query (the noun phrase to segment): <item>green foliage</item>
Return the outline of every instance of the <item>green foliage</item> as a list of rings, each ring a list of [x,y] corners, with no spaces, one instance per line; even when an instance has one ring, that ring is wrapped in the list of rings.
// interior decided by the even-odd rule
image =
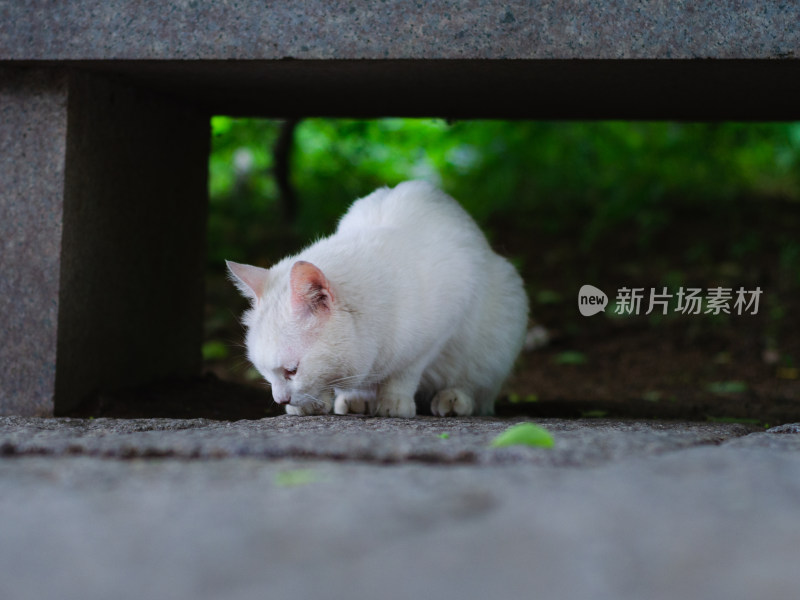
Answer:
[[[225,343],[215,340],[205,342],[202,346],[202,355],[204,360],[221,360],[227,358],[229,355],[229,348]]]
[[[212,137],[212,150],[209,162],[209,197],[210,205],[208,221],[209,241],[209,259],[218,269],[222,269],[223,259],[242,259],[267,241],[277,224],[278,214],[276,202],[277,191],[272,174],[272,147],[277,139],[278,124],[272,121],[215,117],[211,119]]]
[[[546,230],[558,231],[578,219],[586,246],[610,228],[630,225],[645,242],[674,218],[671,212],[673,204],[722,206],[740,197],[777,197],[800,200],[800,123],[712,124],[658,122],[537,122],[465,121],[449,124],[443,120],[419,119],[344,120],[312,119],[302,120],[295,131],[291,178],[299,199],[299,213],[295,223],[284,223],[279,203],[278,190],[272,177],[273,151],[281,122],[213,117],[210,174],[209,259],[218,266],[223,258],[270,262],[282,253],[330,232],[350,202],[382,185],[392,185],[413,177],[433,180],[453,195],[487,228],[495,215],[512,213],[531,219]],[[791,277],[799,277],[797,244],[787,245],[784,261]],[[736,241],[739,254],[746,254],[760,239],[756,237]],[[703,252],[702,244],[686,251]]]

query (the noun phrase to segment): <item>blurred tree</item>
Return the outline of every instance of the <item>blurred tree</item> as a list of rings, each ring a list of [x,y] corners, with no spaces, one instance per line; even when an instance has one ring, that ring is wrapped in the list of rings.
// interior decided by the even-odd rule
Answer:
[[[294,135],[299,119],[288,119],[281,124],[279,134],[274,147],[274,175],[279,192],[279,198],[283,215],[287,225],[295,221],[297,214],[297,195],[291,180],[291,161],[294,144]]]

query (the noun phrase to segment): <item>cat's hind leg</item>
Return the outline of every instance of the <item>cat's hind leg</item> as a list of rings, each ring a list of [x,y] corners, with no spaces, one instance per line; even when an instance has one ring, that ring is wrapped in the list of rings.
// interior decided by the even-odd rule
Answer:
[[[467,416],[473,414],[475,407],[474,398],[462,390],[457,388],[448,388],[438,392],[431,401],[431,412],[436,416]]]
[[[375,391],[347,390],[337,391],[334,406],[334,413],[339,415],[350,414],[370,414],[372,411],[372,405],[376,399]]]

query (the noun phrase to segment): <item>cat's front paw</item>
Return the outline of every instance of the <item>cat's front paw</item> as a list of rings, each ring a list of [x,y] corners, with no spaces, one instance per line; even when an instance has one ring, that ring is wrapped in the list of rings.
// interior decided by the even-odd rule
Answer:
[[[434,397],[431,403],[431,412],[437,416],[465,416],[473,414],[474,410],[474,401],[470,396],[461,390],[456,388],[450,388],[438,392]]]
[[[416,416],[416,406],[413,397],[409,397],[398,395],[384,395],[378,398],[376,405],[375,410],[372,414],[376,416],[410,418]]]
[[[289,404],[286,405],[286,413],[290,415],[302,416],[319,415],[327,414],[331,412],[332,402],[326,398],[322,398],[315,401],[304,404],[301,406],[297,406]]]
[[[339,415],[352,414],[370,414],[371,402],[374,402],[374,394],[370,395],[358,392],[341,392],[336,396],[334,404],[334,413]]]
[[[301,416],[321,415],[330,413],[330,407],[324,407],[307,406],[299,407],[290,405],[286,405],[286,413],[290,415]]]

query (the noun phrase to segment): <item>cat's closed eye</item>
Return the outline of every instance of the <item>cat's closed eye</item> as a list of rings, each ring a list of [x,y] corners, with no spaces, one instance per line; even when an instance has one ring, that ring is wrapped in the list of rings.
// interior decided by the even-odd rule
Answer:
[[[297,371],[297,367],[292,367],[294,368],[283,368],[283,375],[285,379],[289,380],[293,378]]]

